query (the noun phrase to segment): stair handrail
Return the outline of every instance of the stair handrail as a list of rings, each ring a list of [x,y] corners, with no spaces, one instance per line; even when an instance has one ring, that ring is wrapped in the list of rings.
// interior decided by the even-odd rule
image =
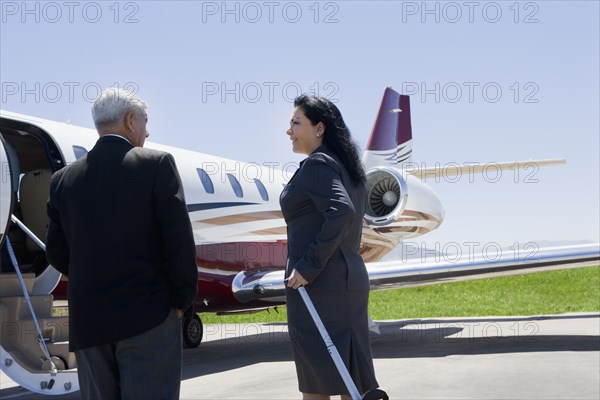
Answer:
[[[50,355],[36,315],[26,286],[21,273],[18,263],[8,236],[6,238],[6,244],[10,259],[18,278],[27,304],[31,313],[37,332],[38,337],[36,340],[48,362],[49,362],[49,371],[52,376],[56,375],[58,371]],[[22,223],[18,218],[11,214],[11,220],[14,222],[40,246],[45,252],[45,244]]]
[[[40,240],[28,227],[13,214],[11,214],[11,221],[12,221],[28,236],[45,252],[46,248],[45,243]]]

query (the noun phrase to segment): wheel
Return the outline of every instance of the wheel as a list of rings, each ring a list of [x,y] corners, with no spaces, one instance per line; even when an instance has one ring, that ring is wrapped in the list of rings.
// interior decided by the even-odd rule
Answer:
[[[202,322],[199,316],[194,312],[191,318],[184,318],[182,324],[183,339],[184,347],[189,348],[194,348],[198,347],[201,342],[203,335],[203,327]]]
[[[382,390],[378,389],[372,389],[374,390],[370,390],[364,394],[361,398],[361,400],[389,400],[387,393]]]

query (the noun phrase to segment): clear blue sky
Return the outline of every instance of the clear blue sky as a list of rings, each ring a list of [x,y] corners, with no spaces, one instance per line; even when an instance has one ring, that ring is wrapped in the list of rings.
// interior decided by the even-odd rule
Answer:
[[[538,182],[524,183],[526,175],[506,171],[496,183],[478,176],[471,182],[465,177],[456,182],[431,182],[448,214],[442,228],[415,241],[433,247],[435,243],[496,242],[503,246],[531,241],[599,240],[599,2],[593,1],[405,2],[401,1],[263,2],[138,1],[134,2],[41,2],[1,1],[1,108],[92,128],[90,105],[98,89],[115,84],[133,89],[149,103],[151,141],[245,161],[285,163],[301,159],[292,153],[285,131],[292,108],[291,99],[300,92],[314,92],[335,99],[360,146],[365,146],[385,85],[411,95],[414,162],[436,164],[566,158],[567,165],[540,169],[531,177]]]

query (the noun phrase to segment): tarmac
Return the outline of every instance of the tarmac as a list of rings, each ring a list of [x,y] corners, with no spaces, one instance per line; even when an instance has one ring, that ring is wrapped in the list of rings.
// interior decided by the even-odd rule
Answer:
[[[448,318],[386,321],[377,321],[380,333],[371,336],[375,368],[379,383],[392,399],[600,399],[600,312],[571,314],[513,317]],[[184,350],[181,399],[300,399],[286,324],[212,324],[205,326],[205,340],[198,348]],[[30,392],[20,387],[5,376],[0,375],[0,399],[48,399],[49,397]],[[78,393],[74,393],[69,399],[79,399]]]

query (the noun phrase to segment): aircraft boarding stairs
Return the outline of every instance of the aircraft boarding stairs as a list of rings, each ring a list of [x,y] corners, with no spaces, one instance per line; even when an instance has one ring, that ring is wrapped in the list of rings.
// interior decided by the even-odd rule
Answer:
[[[79,390],[75,356],[68,348],[69,326],[67,316],[53,316],[53,296],[49,294],[32,294],[35,281],[35,273],[21,274],[17,267],[16,273],[0,273],[0,367],[5,374],[21,386],[34,392],[49,395],[63,395]],[[11,253],[12,264],[17,261]],[[12,248],[8,242],[10,254]]]

